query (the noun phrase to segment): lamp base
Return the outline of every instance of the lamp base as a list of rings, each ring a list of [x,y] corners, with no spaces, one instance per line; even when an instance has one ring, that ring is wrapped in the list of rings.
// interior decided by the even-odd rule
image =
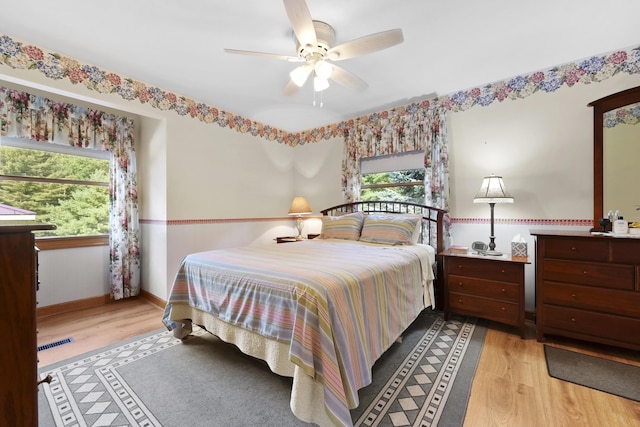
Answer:
[[[296,222],[296,228],[298,232],[298,235],[296,236],[296,240],[303,240],[304,238],[302,234],[302,229],[303,231],[304,224],[303,220],[301,216],[298,216]]]

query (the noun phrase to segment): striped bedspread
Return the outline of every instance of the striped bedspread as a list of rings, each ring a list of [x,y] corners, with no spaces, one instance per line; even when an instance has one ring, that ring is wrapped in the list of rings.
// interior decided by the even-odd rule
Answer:
[[[171,315],[173,306],[188,305],[206,312],[232,325],[247,329],[273,340],[288,344],[290,361],[301,367],[305,373],[324,385],[326,411],[337,425],[351,426],[349,409],[358,406],[358,389],[370,384],[372,365],[432,300],[431,282],[433,275],[434,249],[427,245],[390,246],[335,239],[315,239],[293,243],[225,249],[190,254],[182,262],[169,296],[163,320],[170,330],[176,326]]]

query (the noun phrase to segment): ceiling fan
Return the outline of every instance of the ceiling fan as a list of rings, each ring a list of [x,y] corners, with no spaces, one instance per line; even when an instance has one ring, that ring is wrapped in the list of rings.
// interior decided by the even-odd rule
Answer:
[[[286,11],[293,30],[297,56],[292,56],[277,54],[231,49],[224,49],[227,53],[259,56],[285,60],[301,64],[290,73],[290,80],[284,89],[284,95],[293,95],[313,75],[314,91],[319,92],[329,88],[329,79],[351,89],[362,90],[367,88],[367,83],[359,77],[334,63],[340,61],[371,53],[399,44],[403,42],[403,34],[401,29],[395,29],[372,34],[334,46],[335,36],[335,31],[329,24],[312,19],[305,0],[283,0]]]

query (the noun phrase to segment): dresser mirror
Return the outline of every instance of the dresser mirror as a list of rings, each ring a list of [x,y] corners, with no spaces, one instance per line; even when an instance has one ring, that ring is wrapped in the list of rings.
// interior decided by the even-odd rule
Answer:
[[[640,87],[636,87],[605,97],[588,104],[593,107],[594,117],[594,227],[600,228],[599,219],[606,216],[608,212],[618,210],[626,221],[640,221],[640,168],[637,163],[640,158]]]

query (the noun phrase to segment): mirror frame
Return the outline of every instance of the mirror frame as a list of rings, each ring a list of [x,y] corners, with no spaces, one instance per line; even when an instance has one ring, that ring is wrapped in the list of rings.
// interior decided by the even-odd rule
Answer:
[[[603,143],[604,135],[604,114],[609,111],[632,104],[640,102],[640,86],[634,88],[628,89],[605,97],[589,103],[588,106],[593,107],[594,121],[593,119],[594,151],[594,174],[593,178],[594,200],[594,229],[599,227],[599,219],[603,217],[604,213],[603,169],[604,169]]]

